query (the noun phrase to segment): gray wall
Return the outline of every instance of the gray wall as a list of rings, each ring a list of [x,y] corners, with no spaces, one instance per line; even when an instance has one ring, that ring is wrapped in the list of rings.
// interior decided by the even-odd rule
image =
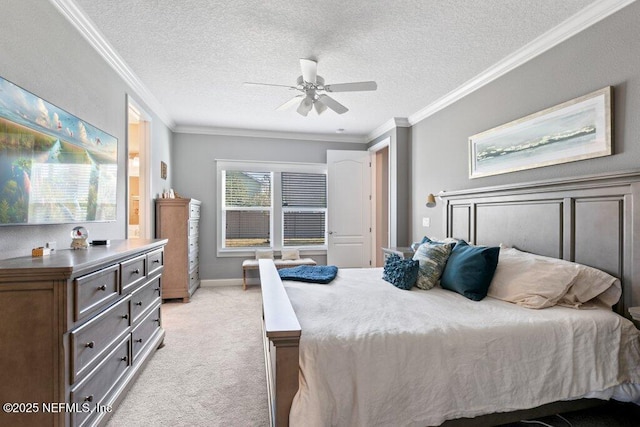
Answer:
[[[125,169],[126,149],[125,145],[126,93],[131,90],[48,0],[21,0],[2,2],[2,24],[0,28],[0,75],[18,85],[118,138],[118,159],[119,163],[117,197],[117,222],[85,224],[92,238],[124,238],[126,226],[125,209]],[[69,236],[72,225],[49,225],[45,226],[0,226],[0,258],[29,255],[33,247],[55,240],[59,249],[68,247],[71,240]],[[152,155],[155,159],[155,150],[168,156],[172,133],[152,114]],[[159,177],[159,161],[154,160],[152,174]],[[152,194],[162,190],[154,179],[152,186]],[[145,108],[144,104],[137,100]]]
[[[236,279],[242,277],[241,261],[248,257],[216,257],[217,234],[217,200],[216,191],[218,187],[215,160],[233,160],[287,162],[326,163],[326,150],[366,150],[366,145],[362,144],[299,140],[175,133],[172,156],[174,168],[173,182],[175,190],[183,196],[197,199],[202,201],[200,225],[200,275],[203,280]],[[326,264],[326,255],[312,257],[319,263]]]
[[[632,169],[640,167],[640,48],[640,2],[636,2],[464,98],[413,126],[412,131],[412,211],[413,239],[418,240],[422,235],[444,236],[445,219],[441,201],[435,208],[426,208],[424,202],[428,193],[436,193],[442,190],[453,190],[576,176]],[[468,176],[468,137],[480,132],[610,85],[614,87],[614,155],[606,157],[470,180]],[[431,225],[428,229],[422,226],[422,217],[431,217]]]

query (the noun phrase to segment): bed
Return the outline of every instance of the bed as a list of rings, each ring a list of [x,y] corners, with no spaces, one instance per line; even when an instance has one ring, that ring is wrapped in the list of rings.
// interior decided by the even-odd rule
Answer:
[[[330,286],[281,281],[273,263],[259,262],[263,296],[263,322],[271,425],[341,425],[494,425],[581,408],[611,397],[640,403],[640,354],[638,332],[625,317],[629,306],[640,305],[640,240],[635,236],[640,228],[640,212],[634,212],[640,202],[640,171],[626,173],[442,193],[447,219],[447,234],[481,245],[504,244],[549,257],[573,261],[603,270],[619,279],[623,295],[612,310],[579,310],[557,306],[537,311],[487,297],[478,303],[446,290],[402,291],[380,280],[380,269],[342,270]],[[435,325],[436,334],[407,344],[406,338],[420,336],[424,324]],[[566,355],[562,358],[546,351],[552,347]],[[567,333],[575,338],[568,343],[560,334]],[[478,324],[495,323],[493,328],[478,328]],[[492,376],[501,378],[502,386],[495,386]],[[351,291],[338,295],[332,295],[338,288]]]

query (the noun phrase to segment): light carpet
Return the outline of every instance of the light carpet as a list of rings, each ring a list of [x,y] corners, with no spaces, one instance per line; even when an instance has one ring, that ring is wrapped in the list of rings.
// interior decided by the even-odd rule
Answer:
[[[239,287],[202,287],[195,293],[190,303],[169,302],[162,305],[163,326],[166,332],[164,347],[156,352],[108,423],[108,427],[133,426],[268,426],[269,422],[261,329],[261,295],[259,287],[249,287],[245,292]]]

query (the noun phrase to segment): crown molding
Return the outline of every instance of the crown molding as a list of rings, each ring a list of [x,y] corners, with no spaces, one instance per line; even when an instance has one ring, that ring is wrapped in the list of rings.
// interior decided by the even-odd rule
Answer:
[[[411,124],[407,118],[401,117],[394,117],[381,125],[375,129],[367,135],[367,141],[372,141],[387,132],[399,127],[411,127]]]
[[[307,133],[301,132],[290,132],[240,128],[230,128],[203,126],[177,125],[173,131],[177,133],[195,134],[208,135],[249,137],[258,138],[288,139],[348,143],[366,144],[369,140],[363,135],[352,135],[352,136],[341,134],[336,135],[332,134]]]
[[[408,121],[413,125],[441,110],[525,63],[609,16],[621,9],[634,2],[636,0],[601,0],[593,3],[547,32],[532,41],[520,49],[511,54],[456,89],[415,113],[409,116]]]
[[[160,119],[165,125],[171,129],[175,128],[175,123],[160,103],[141,81],[105,38],[93,22],[84,13],[73,0],[49,0],[117,73],[131,88],[137,97],[147,105]]]

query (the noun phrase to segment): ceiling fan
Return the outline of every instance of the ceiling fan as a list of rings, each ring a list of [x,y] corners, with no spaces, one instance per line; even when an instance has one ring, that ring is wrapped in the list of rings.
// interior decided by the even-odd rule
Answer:
[[[310,111],[315,108],[317,113],[321,114],[328,108],[339,114],[346,113],[349,109],[325,93],[327,92],[372,91],[377,89],[377,85],[375,81],[356,82],[325,85],[324,79],[317,74],[317,62],[313,60],[301,58],[300,61],[302,75],[298,77],[296,86],[292,86],[276,84],[248,82],[243,83],[247,85],[270,86],[286,87],[291,90],[295,90],[301,93],[278,107],[277,110],[285,110],[297,104],[298,104],[296,111],[303,116],[307,116]]]

